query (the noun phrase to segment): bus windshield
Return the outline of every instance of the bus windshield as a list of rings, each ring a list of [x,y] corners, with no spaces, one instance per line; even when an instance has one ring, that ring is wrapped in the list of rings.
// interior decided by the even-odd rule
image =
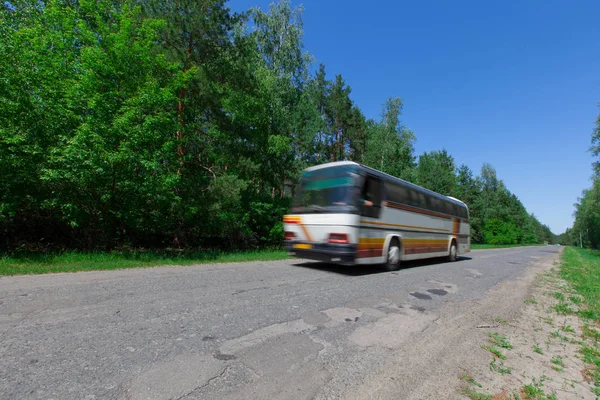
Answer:
[[[309,171],[305,171],[302,176],[295,195],[292,209],[294,213],[316,213],[320,212],[335,213],[354,213],[358,212],[358,192],[357,188],[359,175],[358,167],[354,165],[343,165]]]

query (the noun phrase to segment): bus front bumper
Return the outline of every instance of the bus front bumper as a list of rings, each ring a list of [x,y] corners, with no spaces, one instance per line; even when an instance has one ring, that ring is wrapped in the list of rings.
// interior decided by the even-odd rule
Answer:
[[[294,241],[286,241],[284,246],[287,252],[294,257],[344,265],[355,265],[357,247],[356,244],[341,244],[319,243],[313,243]]]

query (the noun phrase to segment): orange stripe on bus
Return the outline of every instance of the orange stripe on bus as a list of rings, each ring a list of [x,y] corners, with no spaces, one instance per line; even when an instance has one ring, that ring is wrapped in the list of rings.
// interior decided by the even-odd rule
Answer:
[[[292,224],[298,224],[302,230],[305,236],[308,241],[312,242],[313,240],[308,230],[304,224],[303,224],[301,216],[285,215],[283,219],[284,224],[285,223]]]
[[[363,237],[359,238],[359,243],[373,243],[382,244],[385,242],[385,238],[366,238]]]
[[[301,217],[297,216],[294,216],[286,215],[283,217],[283,221],[284,223],[295,224],[299,224],[301,221]]]
[[[405,248],[405,254],[407,255],[414,254],[433,253],[437,253],[446,252],[448,248],[444,247],[414,247],[410,248]]]
[[[359,238],[359,242],[358,247],[359,250],[374,249],[380,250],[383,249],[383,244],[384,246],[385,239],[379,238]]]
[[[383,247],[385,242],[385,238],[367,238],[363,237],[358,239],[358,247],[356,255],[357,258],[361,258],[380,257],[383,255]]]
[[[308,230],[304,224],[300,223],[300,227],[305,235],[308,241],[312,242],[313,240]]]
[[[359,250],[368,249],[382,249],[383,247],[383,245],[375,244],[359,244],[358,247]]]
[[[460,230],[460,223],[461,223],[460,219],[456,218],[454,220],[453,233],[458,234]]]

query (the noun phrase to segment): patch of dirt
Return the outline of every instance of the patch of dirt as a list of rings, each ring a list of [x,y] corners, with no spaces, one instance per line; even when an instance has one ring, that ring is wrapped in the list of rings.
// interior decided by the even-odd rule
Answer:
[[[390,360],[367,376],[361,383],[349,388],[340,398],[351,399],[451,399],[462,398],[511,399],[516,398],[555,399],[595,399],[582,373],[586,368],[579,356],[578,336],[582,325],[576,317],[557,314],[552,307],[559,302],[551,295],[559,289],[564,290],[565,284],[557,278],[555,270],[560,254],[554,254],[535,261],[520,278],[502,283],[496,290],[491,290],[484,300],[467,303],[449,303],[437,312],[440,318],[421,334],[417,339],[392,350],[394,353]],[[499,350],[505,359],[498,358],[482,346]],[[536,397],[526,397],[525,393],[536,393]],[[534,346],[539,349],[542,354],[534,352]]]
[[[486,373],[473,376],[475,380],[483,385],[486,390],[481,392],[488,394],[503,393],[510,395],[519,394],[521,398],[526,398],[527,391],[538,393],[536,398],[579,399],[596,399],[582,373],[586,369],[579,352],[580,346],[580,334],[583,324],[577,316],[560,314],[555,311],[555,306],[561,302],[554,297],[554,293],[562,293],[567,297],[565,282],[557,278],[557,269],[553,268],[538,276],[529,296],[525,301],[520,316],[489,331],[502,335],[512,347],[511,349],[500,349],[507,359],[502,362],[504,368],[510,372],[500,372],[492,366]],[[491,343],[494,339],[488,338],[483,344],[498,348]],[[488,358],[492,359],[491,352]]]

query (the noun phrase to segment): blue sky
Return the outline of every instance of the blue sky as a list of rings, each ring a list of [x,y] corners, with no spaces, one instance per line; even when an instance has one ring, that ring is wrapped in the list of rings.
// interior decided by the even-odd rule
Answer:
[[[587,151],[595,121],[599,113],[600,91],[600,1],[523,1],[493,2],[471,1],[430,1],[406,2],[389,0],[373,2],[357,1],[308,0],[291,2],[295,6],[304,5],[304,44],[317,62],[325,64],[330,79],[340,72],[352,90],[352,98],[368,118],[379,118],[382,104],[390,95],[404,100],[403,122],[417,137],[416,154],[446,148],[458,164],[467,164],[477,175],[484,161],[491,163],[508,188],[520,198],[525,207],[556,233],[561,233],[573,224],[573,206],[582,190],[590,186],[592,155]],[[267,11],[270,0],[231,0],[228,6],[236,12],[255,6]]]

